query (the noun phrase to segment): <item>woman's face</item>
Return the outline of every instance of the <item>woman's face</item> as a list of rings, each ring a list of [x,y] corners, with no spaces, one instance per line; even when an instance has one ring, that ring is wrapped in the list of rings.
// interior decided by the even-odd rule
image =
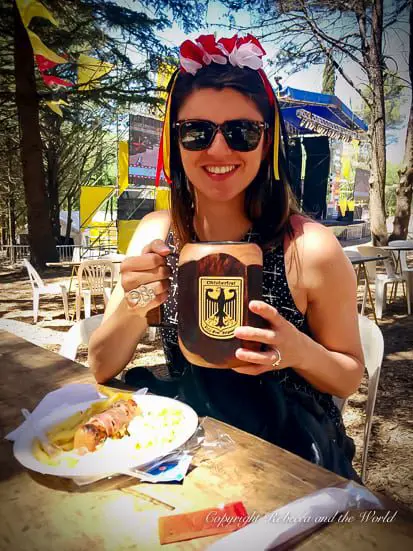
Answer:
[[[230,148],[221,132],[219,130],[209,148],[201,151],[188,151],[179,143],[181,159],[186,175],[196,190],[197,194],[214,201],[227,201],[233,199],[245,190],[256,176],[264,155],[264,131],[256,149],[249,152],[240,152]],[[245,119],[264,122],[263,116],[253,101],[239,92],[232,89],[217,90],[211,89],[203,89],[192,92],[178,111],[178,121],[189,119],[198,119],[207,120],[219,124],[236,119]]]

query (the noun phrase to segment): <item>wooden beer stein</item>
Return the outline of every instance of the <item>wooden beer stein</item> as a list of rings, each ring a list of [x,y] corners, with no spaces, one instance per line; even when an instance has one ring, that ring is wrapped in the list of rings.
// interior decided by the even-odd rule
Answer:
[[[178,265],[178,338],[179,346],[186,359],[195,365],[214,368],[231,368],[245,364],[234,356],[236,349],[242,347],[259,350],[260,344],[249,341],[242,341],[234,337],[235,329],[242,325],[264,327],[264,320],[250,311],[248,305],[250,300],[262,298],[262,272],[263,256],[260,247],[254,243],[238,242],[205,242],[185,244],[180,254]]]

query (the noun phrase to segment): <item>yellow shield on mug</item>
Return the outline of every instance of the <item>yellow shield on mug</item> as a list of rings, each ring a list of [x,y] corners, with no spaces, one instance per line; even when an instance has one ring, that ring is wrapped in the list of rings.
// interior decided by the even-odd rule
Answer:
[[[243,324],[244,278],[240,277],[223,277],[205,276],[199,278],[199,287],[198,291],[199,303],[199,327],[202,332],[210,338],[219,339],[233,339],[235,329]]]

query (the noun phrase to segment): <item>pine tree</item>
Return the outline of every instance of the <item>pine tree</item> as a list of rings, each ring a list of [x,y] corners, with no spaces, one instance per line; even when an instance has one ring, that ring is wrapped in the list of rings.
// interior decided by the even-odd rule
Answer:
[[[68,63],[57,67],[58,76],[76,82],[77,57],[81,52],[113,64],[116,68],[99,81],[99,86],[87,89],[75,86],[54,91],[43,85],[34,62],[32,49],[14,1],[7,0],[0,8],[1,24],[7,38],[7,52],[13,52],[14,41],[14,61],[8,69],[11,73],[0,68],[1,85],[0,97],[8,102],[11,119],[14,123],[14,136],[21,135],[21,159],[32,261],[40,268],[47,262],[56,258],[55,236],[58,230],[56,226],[56,203],[58,195],[58,182],[49,179],[59,172],[58,165],[59,159],[53,154],[52,141],[59,139],[60,124],[53,125],[53,135],[46,149],[42,142],[41,135],[42,110],[46,108],[45,101],[62,99],[69,102],[65,116],[70,117],[71,108],[75,114],[81,108],[114,110],[121,106],[128,107],[132,102],[155,107],[160,102],[152,76],[160,61],[172,52],[157,39],[157,32],[169,27],[172,21],[178,22],[187,32],[199,25],[205,13],[206,1],[189,4],[183,0],[155,0],[150,3],[150,10],[138,2],[133,2],[133,10],[111,1],[103,0],[66,0],[42,1],[59,22],[59,28],[53,27],[48,20],[35,18],[29,26],[52,51],[68,57]],[[18,113],[18,126],[13,104],[14,95]],[[50,217],[51,204],[54,215],[54,232]],[[7,78],[8,86],[3,89],[3,77]],[[44,169],[45,153],[47,170],[45,175]]]

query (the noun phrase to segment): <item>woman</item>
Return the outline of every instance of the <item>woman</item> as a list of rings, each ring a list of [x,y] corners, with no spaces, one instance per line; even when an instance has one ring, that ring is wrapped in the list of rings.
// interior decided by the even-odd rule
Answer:
[[[345,398],[358,389],[363,372],[363,358],[358,329],[355,275],[332,231],[297,213],[289,188],[284,131],[277,102],[267,78],[261,68],[264,51],[254,37],[215,40],[214,35],[200,36],[196,43],[186,41],[181,47],[181,67],[171,81],[161,148],[165,175],[171,180],[172,211],[154,212],[144,218],[136,231],[121,269],[122,278],[110,300],[103,323],[90,340],[89,363],[98,382],[104,382],[117,374],[127,365],[147,327],[146,314],[160,304],[170,327],[162,329],[162,338],[169,369],[175,381],[170,391],[165,386],[153,384],[154,391],[177,395],[193,406],[200,415],[211,415],[262,437],[349,478],[357,477],[351,465],[355,447],[345,433],[340,413],[333,403],[332,395]],[[257,242],[264,251],[263,301],[251,301],[249,308],[267,321],[267,329],[238,327],[235,334],[237,338],[261,342],[260,352],[239,348],[236,355],[245,365],[237,369],[217,370],[194,366],[185,360],[177,345],[177,279],[175,254],[187,241],[247,241]],[[138,373],[134,382],[138,385],[145,380]]]

